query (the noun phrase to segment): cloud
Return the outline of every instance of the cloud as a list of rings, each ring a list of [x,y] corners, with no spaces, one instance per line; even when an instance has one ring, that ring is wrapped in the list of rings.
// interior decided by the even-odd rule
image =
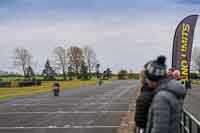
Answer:
[[[174,31],[178,23],[186,16],[200,11],[196,5],[186,4],[180,4],[180,2],[170,0],[166,2],[165,0],[157,0],[153,1],[145,0],[138,1],[128,0],[88,0],[84,1],[80,0],[76,1],[72,0],[61,0],[58,2],[54,0],[47,0],[42,1],[40,0],[19,0],[8,0],[8,4],[4,1],[0,9],[1,11],[0,15],[3,19],[0,24],[0,36],[4,36],[0,40],[1,49],[0,50],[0,70],[5,69],[14,70],[12,66],[12,54],[14,48],[19,47],[25,47],[33,54],[35,62],[37,62],[37,71],[40,73],[47,58],[52,58],[52,51],[54,47],[61,45],[67,47],[71,45],[76,45],[80,46],[89,45],[94,48],[101,63],[104,64],[104,68],[111,67],[115,73],[122,68],[126,68],[138,71],[145,62],[154,58],[158,55],[163,54],[168,57],[168,63],[170,66],[171,58],[171,51]],[[200,44],[200,41],[198,37],[200,34],[200,23],[198,23],[194,41],[194,45]]]
[[[195,4],[193,5],[197,4],[200,4],[200,1],[198,0],[178,0],[177,2],[181,3],[190,4]]]
[[[71,45],[76,45],[80,46],[89,45],[94,48],[97,53],[99,59],[105,68],[109,66],[116,72],[120,69],[126,67],[137,71],[143,63],[149,59],[154,57],[162,53],[168,55],[172,42],[172,38],[173,36],[172,31],[173,29],[170,24],[160,20],[158,25],[153,20],[145,21],[134,21],[134,19],[119,17],[119,16],[115,18],[114,16],[110,17],[107,16],[98,20],[102,20],[100,21],[88,19],[90,20],[77,20],[77,19],[69,21],[58,22],[53,24],[46,22],[41,23],[35,22],[30,23],[12,24],[5,26],[0,26],[0,36],[5,36],[0,40],[0,44],[2,48],[0,51],[10,51],[4,54],[0,59],[2,64],[6,64],[10,69],[11,62],[12,50],[17,47],[24,47],[30,50],[38,64],[37,72],[42,70],[46,58],[52,58],[52,50],[57,46],[62,45],[68,47]]]

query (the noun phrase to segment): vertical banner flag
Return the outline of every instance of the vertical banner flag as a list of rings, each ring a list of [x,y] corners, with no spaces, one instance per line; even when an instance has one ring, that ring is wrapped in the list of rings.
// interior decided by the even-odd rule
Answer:
[[[172,63],[172,68],[174,68],[178,70],[180,70],[182,79],[181,79],[183,84],[187,89],[190,88],[191,88],[190,79],[190,64],[191,60],[192,48],[194,32],[196,24],[198,17],[198,15],[192,15],[183,19],[179,24],[175,32],[173,44]]]

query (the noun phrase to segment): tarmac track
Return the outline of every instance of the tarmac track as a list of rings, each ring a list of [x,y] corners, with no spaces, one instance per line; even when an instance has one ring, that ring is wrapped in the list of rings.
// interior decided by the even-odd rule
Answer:
[[[73,89],[63,91],[59,97],[55,97],[50,93],[35,95],[34,96],[17,98],[15,99],[0,103],[0,133],[115,133],[117,128],[119,127],[121,115],[128,111],[128,99],[132,94],[134,89],[137,85],[137,81],[116,81],[111,84],[99,87],[95,86],[91,87],[84,87]]]
[[[185,101],[185,105],[184,105],[186,110],[190,112],[194,117],[200,121],[200,85],[193,85],[191,90],[188,90],[187,95]]]

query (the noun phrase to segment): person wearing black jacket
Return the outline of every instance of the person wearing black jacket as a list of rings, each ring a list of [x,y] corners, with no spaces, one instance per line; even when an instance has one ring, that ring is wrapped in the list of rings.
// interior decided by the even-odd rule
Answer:
[[[141,71],[140,76],[141,87],[140,94],[137,98],[136,101],[135,119],[136,127],[136,133],[144,133],[145,131],[146,126],[148,119],[148,114],[149,108],[151,104],[153,96],[151,90],[148,86],[148,85],[145,80],[145,75],[144,73],[146,65],[144,66],[144,70]]]
[[[145,130],[148,118],[148,114],[149,108],[151,104],[152,100],[152,94],[149,89],[146,83],[145,83],[141,91],[141,94],[137,97],[136,102],[135,120],[136,126],[139,131],[138,133],[143,133]]]

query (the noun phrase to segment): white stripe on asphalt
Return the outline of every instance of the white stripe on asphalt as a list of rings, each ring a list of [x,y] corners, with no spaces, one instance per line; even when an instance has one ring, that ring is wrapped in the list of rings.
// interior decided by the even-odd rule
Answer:
[[[130,88],[126,88],[128,89],[125,89],[119,93],[116,97],[120,98],[122,96],[129,91],[130,91]]]
[[[62,111],[58,111],[56,112],[0,112],[0,115],[15,114],[89,114],[104,113],[125,113],[128,111],[80,111],[68,112]]]
[[[7,130],[14,129],[68,129],[73,128],[78,129],[82,129],[87,128],[85,129],[96,128],[117,128],[120,126],[75,126],[68,125],[64,126],[54,126],[40,127],[25,127],[21,126],[13,127],[0,127],[0,129],[6,130],[7,128]]]
[[[127,105],[127,103],[119,103],[121,102],[115,103],[104,103],[93,102],[89,103],[82,103],[84,104],[80,103],[74,104],[76,103],[72,104],[74,103],[69,104],[71,103],[67,104],[69,103],[64,104],[66,103],[60,104],[41,104],[43,103],[39,104],[41,103],[35,104],[10,104],[8,105],[15,106],[57,106],[61,105],[66,106],[73,105],[77,106],[75,105],[81,105],[79,104],[84,105],[96,105],[99,104],[97,105],[101,104],[100,105],[104,104],[102,105],[106,104],[121,105]]]

